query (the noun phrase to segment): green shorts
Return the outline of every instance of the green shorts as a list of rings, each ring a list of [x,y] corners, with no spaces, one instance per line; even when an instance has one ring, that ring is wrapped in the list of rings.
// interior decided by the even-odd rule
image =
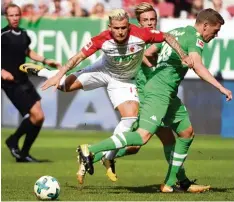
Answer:
[[[144,104],[141,110],[139,122],[139,127],[148,131],[152,134],[156,133],[159,127],[164,126],[170,127],[171,129],[177,133],[179,133],[184,130],[188,128],[191,124],[189,117],[188,111],[187,111],[185,106],[178,97],[175,98],[171,100],[170,101],[169,97],[167,101],[165,101],[165,96],[163,99],[159,96],[152,93],[147,93],[144,100]]]

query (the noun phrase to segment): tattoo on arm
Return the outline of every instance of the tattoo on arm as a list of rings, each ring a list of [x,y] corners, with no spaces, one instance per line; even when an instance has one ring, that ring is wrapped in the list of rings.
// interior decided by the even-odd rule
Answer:
[[[180,58],[184,58],[186,55],[185,53],[178,42],[175,38],[175,37],[170,34],[166,33],[164,33],[164,37],[166,42],[175,50],[180,57]]]
[[[83,60],[86,58],[82,52],[77,53],[75,56],[74,56],[68,60],[68,61],[64,66],[64,67],[66,70],[67,71],[71,70],[72,69],[76,66]]]

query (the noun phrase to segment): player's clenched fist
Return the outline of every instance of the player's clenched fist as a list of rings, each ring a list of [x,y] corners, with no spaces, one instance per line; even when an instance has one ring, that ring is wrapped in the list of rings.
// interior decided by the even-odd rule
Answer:
[[[232,100],[232,92],[231,91],[227,89],[222,86],[220,89],[220,92],[225,95],[226,95],[226,101],[228,101]]]
[[[194,63],[193,59],[189,56],[186,56],[182,59],[182,63],[190,68],[193,68],[194,64]]]
[[[13,81],[14,79],[13,75],[9,72],[3,69],[1,71],[1,76],[3,80]]]

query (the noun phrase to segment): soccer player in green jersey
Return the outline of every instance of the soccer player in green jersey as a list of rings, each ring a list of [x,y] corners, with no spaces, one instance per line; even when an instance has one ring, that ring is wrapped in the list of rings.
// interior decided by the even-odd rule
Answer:
[[[161,187],[161,192],[172,192],[176,190],[176,177],[187,156],[189,148],[192,143],[194,136],[193,128],[191,124],[187,110],[177,95],[178,88],[188,70],[188,67],[182,65],[177,54],[165,44],[158,46],[155,49],[160,52],[158,60],[158,64],[153,76],[146,85],[144,91],[144,104],[140,112],[139,127],[136,132],[127,132],[116,135],[115,138],[111,137],[96,144],[90,145],[80,145],[77,150],[87,170],[93,170],[92,159],[93,154],[103,151],[118,149],[128,146],[141,146],[147,143],[154,133],[157,133],[158,129],[164,124],[171,127],[177,134],[176,143],[174,147],[173,153],[171,156],[169,168],[164,183]],[[229,101],[232,99],[232,92],[225,88],[214,78],[203,64],[201,56],[204,44],[216,37],[224,21],[220,14],[212,9],[205,9],[198,14],[195,25],[176,29],[169,32],[175,36],[176,36],[183,49],[193,58],[194,62],[193,70],[198,76],[212,85],[217,88],[220,92],[226,96],[226,100]],[[145,53],[150,55],[151,51],[150,50]]]

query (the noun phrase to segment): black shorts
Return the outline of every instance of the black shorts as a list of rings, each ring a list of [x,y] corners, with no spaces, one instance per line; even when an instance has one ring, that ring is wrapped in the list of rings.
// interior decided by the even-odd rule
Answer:
[[[8,97],[21,114],[23,117],[27,114],[28,114],[30,110],[37,101],[41,100],[41,98],[39,94],[37,92],[35,88],[32,83],[29,80],[23,83],[8,83],[2,82],[2,88],[5,92]]]

